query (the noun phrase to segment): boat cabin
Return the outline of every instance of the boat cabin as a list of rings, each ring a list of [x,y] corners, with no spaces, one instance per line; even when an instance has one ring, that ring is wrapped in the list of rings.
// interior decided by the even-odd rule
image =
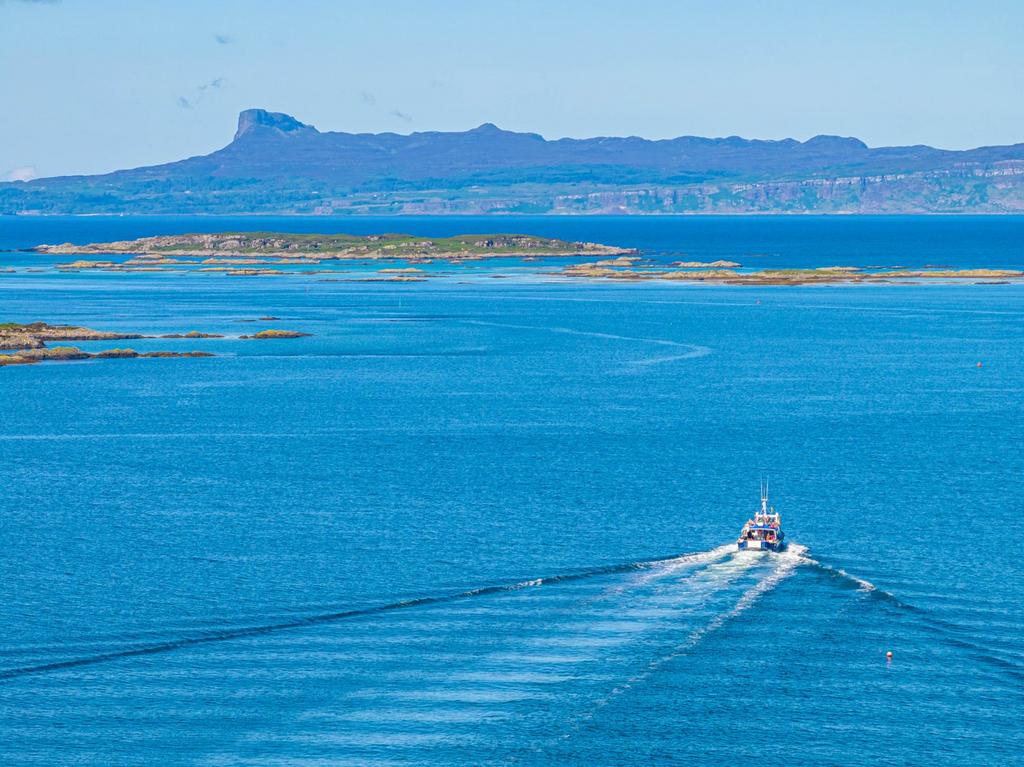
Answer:
[[[755,515],[753,519],[748,519],[741,531],[737,542],[739,550],[766,550],[779,551],[783,546],[784,534],[781,528],[780,514],[768,505],[767,485],[763,483],[761,495],[761,508]]]
[[[747,540],[765,541],[771,543],[773,543],[779,540],[780,526],[777,513],[774,520],[770,521],[761,520],[759,515],[753,520],[748,520],[741,533],[741,538]]]

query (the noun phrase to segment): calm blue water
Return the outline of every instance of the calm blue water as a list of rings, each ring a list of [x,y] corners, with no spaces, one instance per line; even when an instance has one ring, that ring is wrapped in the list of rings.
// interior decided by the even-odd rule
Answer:
[[[42,243],[111,241],[163,234],[261,230],[315,233],[328,231],[361,234],[400,232],[435,237],[503,231],[602,243],[640,249],[654,260],[734,260],[747,268],[845,266],[921,267],[925,266],[982,267],[1024,269],[1024,216],[916,216],[666,217],[534,217],[522,216],[380,217],[150,216],[146,217],[0,217],[0,248],[28,248]],[[6,263],[48,263],[45,256],[7,254]]]
[[[0,321],[61,321],[153,333],[196,329],[236,336],[265,326],[257,317],[314,335],[293,341],[131,341],[136,349],[209,349],[214,359],[106,361],[0,368],[0,463],[6,470],[0,520],[0,765],[574,765],[675,764],[859,765],[1011,764],[1024,752],[1024,560],[1018,532],[1024,462],[1024,284],[758,288],[641,284],[550,284],[532,275],[497,281],[478,273],[414,284],[328,283],[300,275],[242,280],[213,275],[29,272],[30,253],[0,253]],[[499,229],[636,245],[651,253],[725,257],[762,252],[771,265],[882,264],[1022,267],[1023,219],[399,219],[118,219],[0,219],[0,248],[226,228],[450,233]],[[755,507],[762,471],[794,545],[786,556],[736,556],[725,548]]]

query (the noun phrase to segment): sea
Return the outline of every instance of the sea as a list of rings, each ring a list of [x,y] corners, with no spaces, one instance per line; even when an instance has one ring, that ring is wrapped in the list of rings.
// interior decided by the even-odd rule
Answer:
[[[510,231],[635,247],[653,261],[727,259],[748,267],[883,266],[1024,268],[1024,217],[574,217],[570,218],[0,217],[0,322],[42,321],[153,335],[198,330],[226,338],[75,343],[85,349],[204,350],[214,358],[101,360],[0,367],[0,763],[6,767],[434,765],[1010,765],[1024,758],[1024,284],[922,282],[768,287],[565,279],[548,263],[491,261],[428,265],[426,282],[374,281],[379,264],[341,265],[337,276],[303,273],[244,278],[191,271],[132,273],[56,270],[63,259],[22,250],[41,243],[105,241],[190,231],[405,232],[425,236]],[[790,545],[779,555],[734,552],[737,531],[759,506],[763,478]],[[304,338],[255,341],[238,337],[269,327],[310,333]]]

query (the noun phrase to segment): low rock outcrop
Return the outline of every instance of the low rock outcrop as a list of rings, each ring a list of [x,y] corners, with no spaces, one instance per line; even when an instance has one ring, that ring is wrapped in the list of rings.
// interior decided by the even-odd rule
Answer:
[[[137,333],[121,333],[95,330],[87,327],[67,325],[52,325],[42,322],[26,323],[0,323],[0,350],[11,350],[10,354],[0,354],[0,366],[31,364],[47,361],[68,361],[92,359],[163,358],[194,358],[216,356],[209,352],[199,351],[182,352],[174,351],[157,351],[139,352],[130,348],[117,348],[93,352],[88,352],[74,346],[47,346],[47,341],[98,341],[151,338]],[[223,338],[223,335],[191,331],[183,334],[167,334],[160,338],[200,339],[207,338]]]
[[[245,340],[289,339],[310,336],[311,334],[288,330],[269,329],[262,330],[250,335],[242,335],[238,338]]]
[[[52,325],[42,322],[26,323],[0,323],[0,348],[5,350],[42,348],[46,341],[91,341],[137,339],[146,337],[136,333],[121,333],[95,330],[86,327],[67,325]]]
[[[190,331],[186,333],[180,333],[164,334],[159,337],[163,339],[209,339],[224,338],[223,334],[209,333],[205,333],[197,331]]]

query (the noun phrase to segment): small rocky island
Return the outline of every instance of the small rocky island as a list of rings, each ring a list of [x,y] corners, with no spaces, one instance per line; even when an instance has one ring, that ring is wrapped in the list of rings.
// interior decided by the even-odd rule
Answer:
[[[184,352],[170,351],[138,352],[130,348],[116,348],[95,352],[87,352],[75,346],[48,346],[47,342],[62,341],[93,341],[139,339],[149,337],[141,334],[100,331],[85,327],[68,325],[51,325],[41,322],[27,323],[0,323],[0,348],[12,352],[0,355],[0,366],[31,364],[47,361],[69,361],[91,359],[162,358],[193,358],[214,356],[211,352],[195,351]],[[212,337],[208,334],[173,334],[166,337]]]
[[[51,342],[82,341],[105,341],[158,338],[163,339],[221,339],[225,337],[221,334],[193,331],[152,336],[135,333],[124,333],[94,330],[86,327],[70,325],[53,325],[42,322],[27,323],[0,323],[0,349],[10,353],[0,354],[0,366],[31,364],[47,361],[68,361],[93,359],[166,358],[199,358],[216,356],[212,353],[204,351],[157,351],[139,352],[130,348],[116,348],[93,352],[84,351],[76,346],[51,346]],[[305,337],[311,334],[287,330],[266,329],[251,335],[242,335],[240,339],[284,339]]]
[[[420,282],[441,272],[417,267],[429,264],[460,264],[488,259],[519,259],[532,262],[547,258],[575,258],[580,260],[542,273],[562,277],[622,281],[644,281],[651,280],[739,285],[781,286],[847,283],[909,283],[920,280],[991,283],[1024,280],[1024,271],[986,268],[956,269],[928,265],[918,269],[893,267],[825,266],[810,268],[784,268],[744,269],[739,262],[728,260],[658,262],[641,256],[638,250],[584,241],[571,241],[519,234],[462,235],[444,238],[427,238],[404,234],[347,235],[343,234],[301,234],[266,232],[227,232],[223,233],[156,236],[131,240],[85,244],[38,245],[31,251],[76,258],[55,267],[63,271],[95,270],[121,272],[155,272],[179,270],[237,276],[338,273],[338,268],[317,269],[324,262],[383,262],[376,275],[353,277],[348,281],[373,282]],[[251,338],[283,337],[266,334]]]
[[[427,238],[404,234],[386,234],[361,236],[341,234],[302,234],[263,232],[229,232],[212,234],[188,234],[150,237],[124,241],[84,244],[39,245],[31,250],[42,253],[75,256],[124,254],[136,257],[128,266],[148,266],[183,263],[180,258],[203,259],[201,263],[212,266],[227,266],[273,264],[314,264],[330,260],[400,259],[414,261],[441,259],[458,261],[505,257],[612,256],[632,254],[635,250],[587,242],[576,242],[519,234],[462,235],[444,238]],[[108,268],[118,266],[112,261],[80,262],[68,264],[75,268]]]
[[[46,341],[96,341],[138,339],[145,338],[142,334],[99,331],[86,327],[67,325],[52,325],[42,322],[26,323],[0,323],[0,350],[28,350],[46,348]]]
[[[579,263],[564,267],[558,274],[563,277],[628,281],[659,280],[737,285],[784,286],[848,283],[903,283],[925,280],[965,281],[991,284],[1024,278],[1024,271],[1001,269],[967,269],[925,268],[912,270],[895,268],[881,269],[841,266],[740,271],[736,262],[721,261],[708,263],[696,262],[677,262],[669,266],[645,264],[633,257],[621,257],[613,260]]]

